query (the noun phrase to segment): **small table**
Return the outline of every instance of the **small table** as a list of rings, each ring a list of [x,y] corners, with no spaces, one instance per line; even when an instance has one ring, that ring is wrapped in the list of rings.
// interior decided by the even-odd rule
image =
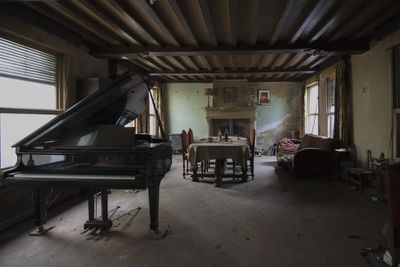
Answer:
[[[242,180],[247,180],[247,161],[250,157],[250,149],[248,144],[247,139],[243,138],[232,137],[225,141],[217,141],[214,139],[210,142],[204,142],[194,143],[188,146],[188,160],[193,168],[193,172],[192,181],[198,181],[197,168],[197,163],[202,161],[206,161],[214,159],[216,160],[215,175],[215,183],[217,187],[221,186],[225,163],[226,159],[232,159],[236,163],[241,166],[242,170],[242,174],[241,176]]]

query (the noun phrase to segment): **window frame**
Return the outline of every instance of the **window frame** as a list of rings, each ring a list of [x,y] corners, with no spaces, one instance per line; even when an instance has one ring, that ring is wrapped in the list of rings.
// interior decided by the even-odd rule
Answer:
[[[13,38],[13,36],[7,35],[0,35],[1,37],[10,41],[15,42],[23,46],[26,46],[54,56],[55,58],[55,81],[54,83],[56,99],[54,99],[56,105],[55,109],[26,108],[0,107],[0,115],[5,114],[24,114],[29,115],[33,114],[38,115],[57,115],[61,114],[64,110],[63,97],[65,93],[64,90],[65,88],[61,86],[57,81],[58,76],[60,74],[58,69],[62,54],[46,47],[38,45],[36,42],[31,42],[27,40],[23,40],[19,38]],[[1,151],[1,137],[0,140],[0,163],[2,158]],[[0,165],[0,170],[6,169],[10,167],[1,167]],[[1,120],[0,122],[0,130],[1,128]],[[35,82],[34,80],[30,82]]]

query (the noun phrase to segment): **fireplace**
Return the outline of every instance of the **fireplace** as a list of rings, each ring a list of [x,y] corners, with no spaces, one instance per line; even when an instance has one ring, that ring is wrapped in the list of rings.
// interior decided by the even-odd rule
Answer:
[[[228,108],[206,108],[206,118],[208,123],[210,136],[217,136],[219,129],[223,133],[228,130],[229,135],[238,136],[243,136],[248,137],[250,130],[254,127],[255,107],[246,107]]]

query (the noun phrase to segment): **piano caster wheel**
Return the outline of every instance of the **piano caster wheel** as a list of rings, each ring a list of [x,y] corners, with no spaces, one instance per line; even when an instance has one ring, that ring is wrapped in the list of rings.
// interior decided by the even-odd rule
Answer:
[[[146,238],[150,240],[159,240],[163,239],[169,234],[170,234],[169,230],[161,231],[160,232],[157,228],[156,230],[150,230],[143,236]]]
[[[40,236],[44,235],[48,232],[54,228],[55,228],[55,226],[51,226],[46,228],[47,227],[42,226],[39,226],[37,230],[33,232],[32,232],[28,235],[33,236]]]

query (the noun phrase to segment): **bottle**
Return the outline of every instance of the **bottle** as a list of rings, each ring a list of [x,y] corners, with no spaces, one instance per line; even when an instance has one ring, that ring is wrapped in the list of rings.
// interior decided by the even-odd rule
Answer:
[[[218,141],[222,141],[222,134],[221,130],[219,130],[218,135]]]
[[[224,135],[224,140],[227,141],[228,141],[228,132],[226,129]]]

